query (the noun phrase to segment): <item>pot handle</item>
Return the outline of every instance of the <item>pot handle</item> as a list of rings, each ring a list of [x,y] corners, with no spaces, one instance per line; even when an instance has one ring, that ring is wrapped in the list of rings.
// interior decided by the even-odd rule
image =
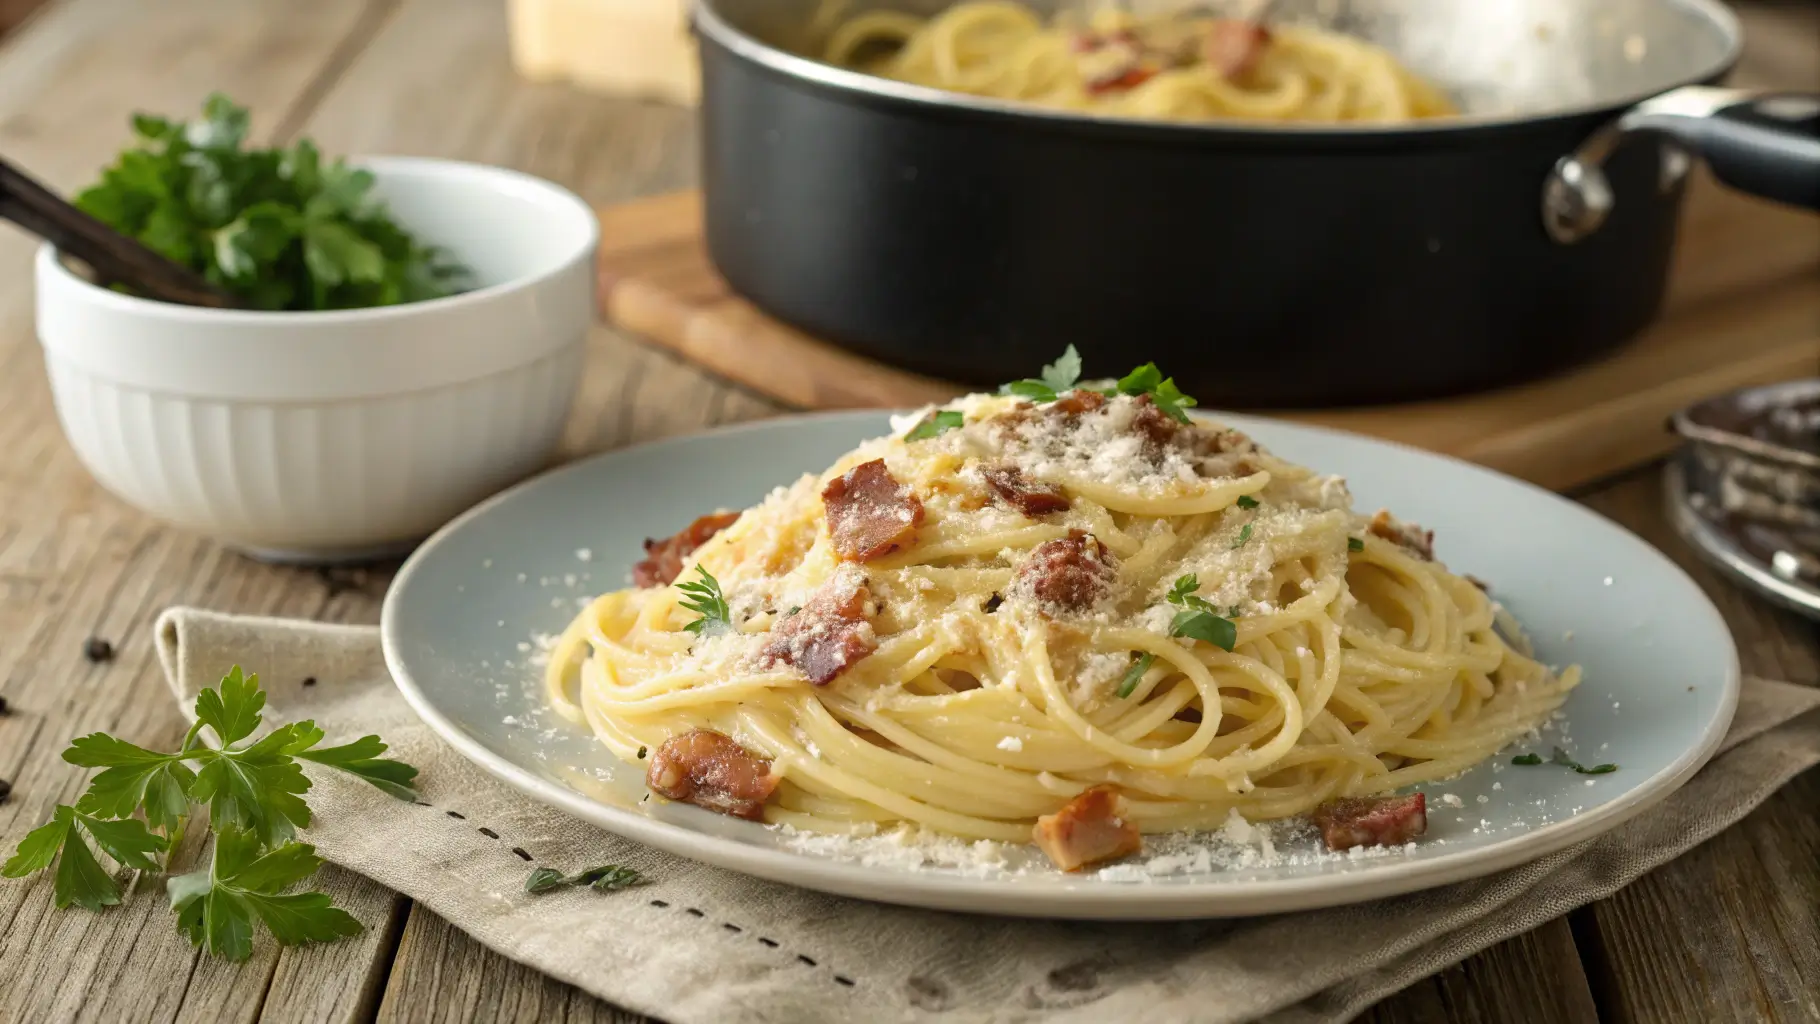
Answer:
[[[1602,165],[1624,140],[1639,132],[1664,136],[1672,143],[1664,147],[1661,184],[1664,191],[1677,185],[1688,164],[1688,149],[1704,158],[1717,178],[1736,190],[1797,206],[1820,211],[1820,95],[1687,86],[1642,101],[1593,133],[1577,150],[1558,161],[1544,185],[1542,207],[1544,227],[1556,242],[1571,245],[1599,229],[1615,202]]]

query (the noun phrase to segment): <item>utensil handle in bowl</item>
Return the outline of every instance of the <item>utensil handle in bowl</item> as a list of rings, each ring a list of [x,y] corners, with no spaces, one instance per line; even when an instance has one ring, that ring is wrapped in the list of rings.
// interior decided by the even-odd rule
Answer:
[[[1768,93],[1703,86],[1685,86],[1642,101],[1592,134],[1577,150],[1558,161],[1543,188],[1543,219],[1550,236],[1562,244],[1574,243],[1598,230],[1616,200],[1602,171],[1603,163],[1623,142],[1636,134],[1650,133],[1674,143],[1664,151],[1664,187],[1679,181],[1689,151],[1705,159],[1717,178],[1733,189],[1791,205],[1820,211],[1820,94]]]
[[[125,284],[154,299],[190,305],[223,308],[238,307],[238,300],[200,275],[168,259],[72,205],[4,160],[0,160],[0,219],[6,219],[53,244],[60,251],[89,265],[103,284]]]

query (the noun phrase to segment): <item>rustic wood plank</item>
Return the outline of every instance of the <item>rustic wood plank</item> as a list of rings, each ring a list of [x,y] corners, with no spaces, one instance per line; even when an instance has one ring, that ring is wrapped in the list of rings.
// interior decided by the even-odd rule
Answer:
[[[57,803],[75,799],[85,778],[57,757],[69,737],[100,728],[150,746],[174,744],[184,731],[148,643],[151,620],[168,604],[191,603],[299,615],[376,613],[370,597],[357,609],[330,605],[311,575],[259,566],[146,519],[102,491],[85,474],[59,436],[29,318],[31,241],[11,231],[0,233],[0,493],[0,629],[0,689],[15,712],[0,722],[0,776],[15,781],[14,799],[0,809],[0,847],[8,850]],[[70,0],[43,12],[0,47],[0,150],[65,191],[86,183],[127,139],[126,116],[136,108],[187,114],[213,89],[223,89],[258,111],[255,132],[268,132],[319,81],[323,69],[365,37],[361,29],[384,4],[367,0],[326,0],[303,7],[280,0],[200,0],[182,5],[144,5],[131,0]],[[52,910],[47,881],[0,882],[0,1020],[253,1020],[260,1010],[280,954],[267,942],[242,966],[201,959],[175,929],[157,886],[105,914]],[[392,947],[383,927],[399,901],[394,894],[347,872],[325,871],[323,888],[379,929],[327,953],[341,963],[374,962]],[[332,989],[315,993],[316,1020],[346,1019],[359,1010],[359,999]],[[81,658],[82,641],[92,633],[112,639],[120,653],[112,665],[90,665]],[[357,982],[362,970],[339,971]]]
[[[1413,986],[1374,1007],[1359,1019],[1369,1024],[1597,1024],[1599,1016],[1566,919],[1557,919],[1532,931],[1513,938]]]
[[[493,1021],[523,1024],[640,1024],[648,1018],[614,1007],[564,983],[492,953],[435,914],[418,908],[411,914],[377,1019],[386,1024]]]

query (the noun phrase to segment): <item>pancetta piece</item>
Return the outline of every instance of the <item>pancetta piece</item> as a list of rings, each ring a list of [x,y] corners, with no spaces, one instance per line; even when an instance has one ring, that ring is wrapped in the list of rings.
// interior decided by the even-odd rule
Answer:
[[[764,664],[786,663],[796,668],[814,684],[825,685],[853,664],[871,654],[878,642],[869,620],[875,609],[863,576],[857,570],[845,569],[821,585],[801,609],[779,621],[759,655]]]
[[[1371,534],[1398,544],[1420,559],[1431,562],[1434,558],[1433,543],[1434,531],[1426,531],[1416,524],[1400,522],[1386,510],[1379,509],[1369,523],[1368,530]]]
[[[1338,851],[1364,846],[1395,846],[1409,842],[1426,832],[1425,794],[1416,793],[1408,796],[1338,799],[1316,808],[1311,817],[1321,831],[1328,849]]]
[[[1035,548],[1017,570],[1015,577],[1018,587],[1046,607],[1070,611],[1081,611],[1092,607],[1106,595],[1116,575],[1116,563],[1101,543],[1082,530],[1074,529],[1065,537],[1045,542]]]
[[[882,458],[859,465],[828,482],[822,494],[834,547],[842,559],[857,562],[870,561],[911,542],[926,513],[921,501],[891,475]]]
[[[1177,444],[1183,431],[1188,431],[1192,435],[1199,435],[1190,426],[1183,424],[1171,417],[1156,405],[1151,395],[1143,394],[1135,398],[1136,409],[1131,422],[1132,429],[1144,436],[1146,451],[1153,458],[1160,457],[1164,449]]]
[[[1269,30],[1260,23],[1239,19],[1218,19],[1212,23],[1202,44],[1202,56],[1215,72],[1229,80],[1236,80],[1244,77],[1256,67],[1271,39]]]
[[[1075,871],[1089,865],[1134,854],[1142,849],[1142,840],[1136,825],[1125,817],[1124,801],[1114,786],[1102,784],[1084,790],[1053,814],[1038,817],[1033,833],[1034,842],[1057,867],[1065,871]]]
[[[1037,517],[1069,509],[1072,505],[1062,490],[1054,485],[1028,478],[1018,467],[1010,465],[986,466],[982,474],[993,493],[1006,502],[1017,508],[1026,516]]]
[[[682,570],[684,559],[719,532],[736,522],[742,513],[728,512],[699,517],[679,533],[662,540],[647,539],[644,544],[647,557],[633,566],[632,573],[634,584],[641,588],[665,586],[673,582]]]
[[[772,770],[772,762],[752,754],[727,735],[709,729],[698,729],[667,739],[652,756],[647,771],[647,786],[651,791],[672,800],[690,803],[715,812],[756,821],[762,820],[764,807],[781,780]]]

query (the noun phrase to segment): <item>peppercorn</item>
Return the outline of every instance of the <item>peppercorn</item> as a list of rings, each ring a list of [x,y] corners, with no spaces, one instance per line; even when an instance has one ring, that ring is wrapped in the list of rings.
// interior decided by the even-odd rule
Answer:
[[[115,655],[114,646],[104,638],[91,636],[84,643],[83,652],[86,659],[92,663],[103,663],[112,661]]]

